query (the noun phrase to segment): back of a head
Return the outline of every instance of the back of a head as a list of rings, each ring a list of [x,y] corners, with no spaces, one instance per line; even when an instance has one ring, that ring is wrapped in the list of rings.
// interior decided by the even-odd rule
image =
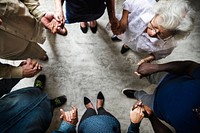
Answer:
[[[175,35],[178,39],[183,38],[188,35],[193,28],[194,24],[195,14],[195,12],[191,7],[188,1],[186,0],[161,0],[155,4],[155,11],[156,15],[160,15],[163,21],[158,25],[161,25],[164,29],[175,31]]]

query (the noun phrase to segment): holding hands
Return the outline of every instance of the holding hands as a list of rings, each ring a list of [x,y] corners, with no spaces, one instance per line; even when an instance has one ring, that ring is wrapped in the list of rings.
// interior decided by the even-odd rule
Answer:
[[[72,106],[71,111],[67,111],[66,113],[63,109],[60,109],[61,113],[62,113],[60,117],[60,119],[64,121],[73,125],[76,125],[78,122],[78,109],[76,107]]]
[[[132,123],[137,124],[135,123],[140,123],[144,117],[148,117],[148,118],[152,116],[153,112],[152,114],[152,110],[148,107],[149,106],[143,105],[141,101],[137,101],[133,107],[130,112],[130,118]]]
[[[125,32],[128,24],[128,16],[129,12],[125,10],[124,9],[122,17],[120,21],[118,21],[117,17],[113,23],[112,22],[111,20],[111,29],[113,33],[113,34],[118,35],[119,35]]]
[[[42,70],[42,66],[35,60],[33,60],[29,58],[27,60],[20,63],[20,65],[22,68],[23,73],[23,77],[33,77],[34,76]]]
[[[62,35],[67,35],[67,31],[65,27],[64,26],[64,22],[63,24],[64,20],[63,19],[56,15],[53,14],[55,13],[47,12],[41,19],[42,24],[52,32],[53,34],[58,33]]]
[[[158,72],[158,66],[160,65],[156,64],[146,63],[141,63],[143,64],[139,65],[135,73],[135,74],[141,78],[144,77],[148,76],[154,73]]]
[[[144,113],[143,112],[145,111],[143,107],[142,106],[142,102],[141,101],[137,101],[137,102],[133,107],[130,112],[130,118],[132,123],[137,124],[135,123],[140,123],[144,117]]]

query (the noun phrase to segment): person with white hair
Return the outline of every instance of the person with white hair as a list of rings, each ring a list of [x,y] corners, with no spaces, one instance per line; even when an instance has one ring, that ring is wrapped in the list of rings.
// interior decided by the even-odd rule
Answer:
[[[121,50],[122,55],[130,49],[136,52],[141,53],[146,53],[150,55],[143,59],[137,64],[145,62],[149,62],[153,60],[164,58],[170,54],[176,46],[176,42],[178,39],[182,39],[186,37],[190,32],[193,29],[195,12],[189,5],[188,1],[184,0],[161,0],[157,2],[153,0],[126,0],[123,4],[123,12],[121,20],[118,23],[118,27],[112,30],[115,35],[119,35],[117,37],[122,40],[124,44]]]

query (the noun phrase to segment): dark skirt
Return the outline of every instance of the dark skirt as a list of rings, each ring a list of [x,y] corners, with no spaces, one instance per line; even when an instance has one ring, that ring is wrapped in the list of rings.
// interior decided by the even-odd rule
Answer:
[[[104,13],[106,7],[106,3],[105,0],[66,0],[66,23],[84,22],[95,20],[101,17]]]

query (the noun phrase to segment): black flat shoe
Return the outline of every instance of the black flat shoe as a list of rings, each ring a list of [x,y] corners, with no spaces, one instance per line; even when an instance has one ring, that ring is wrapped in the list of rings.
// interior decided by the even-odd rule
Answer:
[[[84,98],[84,104],[85,106],[89,103],[91,102],[89,98],[85,97]]]
[[[117,35],[113,35],[111,38],[111,40],[114,42],[118,42],[122,40],[118,38]]]
[[[80,28],[83,33],[87,33],[88,29],[88,28],[87,24],[86,27],[81,27],[81,26],[80,24]]]
[[[35,79],[34,86],[35,87],[39,88],[40,90],[44,90],[46,80],[46,76],[42,74],[40,75]]]
[[[127,49],[125,46],[125,44],[124,44],[121,49],[121,54],[123,54],[127,52],[130,48],[128,47]]]
[[[98,99],[104,100],[105,99],[101,91],[100,91],[97,96],[97,100]]]
[[[100,91],[97,96],[97,100],[96,107],[98,109],[104,106],[104,103],[105,99],[101,91]]]
[[[90,26],[91,31],[94,33],[98,32],[97,31],[97,22],[95,27],[92,27]]]

